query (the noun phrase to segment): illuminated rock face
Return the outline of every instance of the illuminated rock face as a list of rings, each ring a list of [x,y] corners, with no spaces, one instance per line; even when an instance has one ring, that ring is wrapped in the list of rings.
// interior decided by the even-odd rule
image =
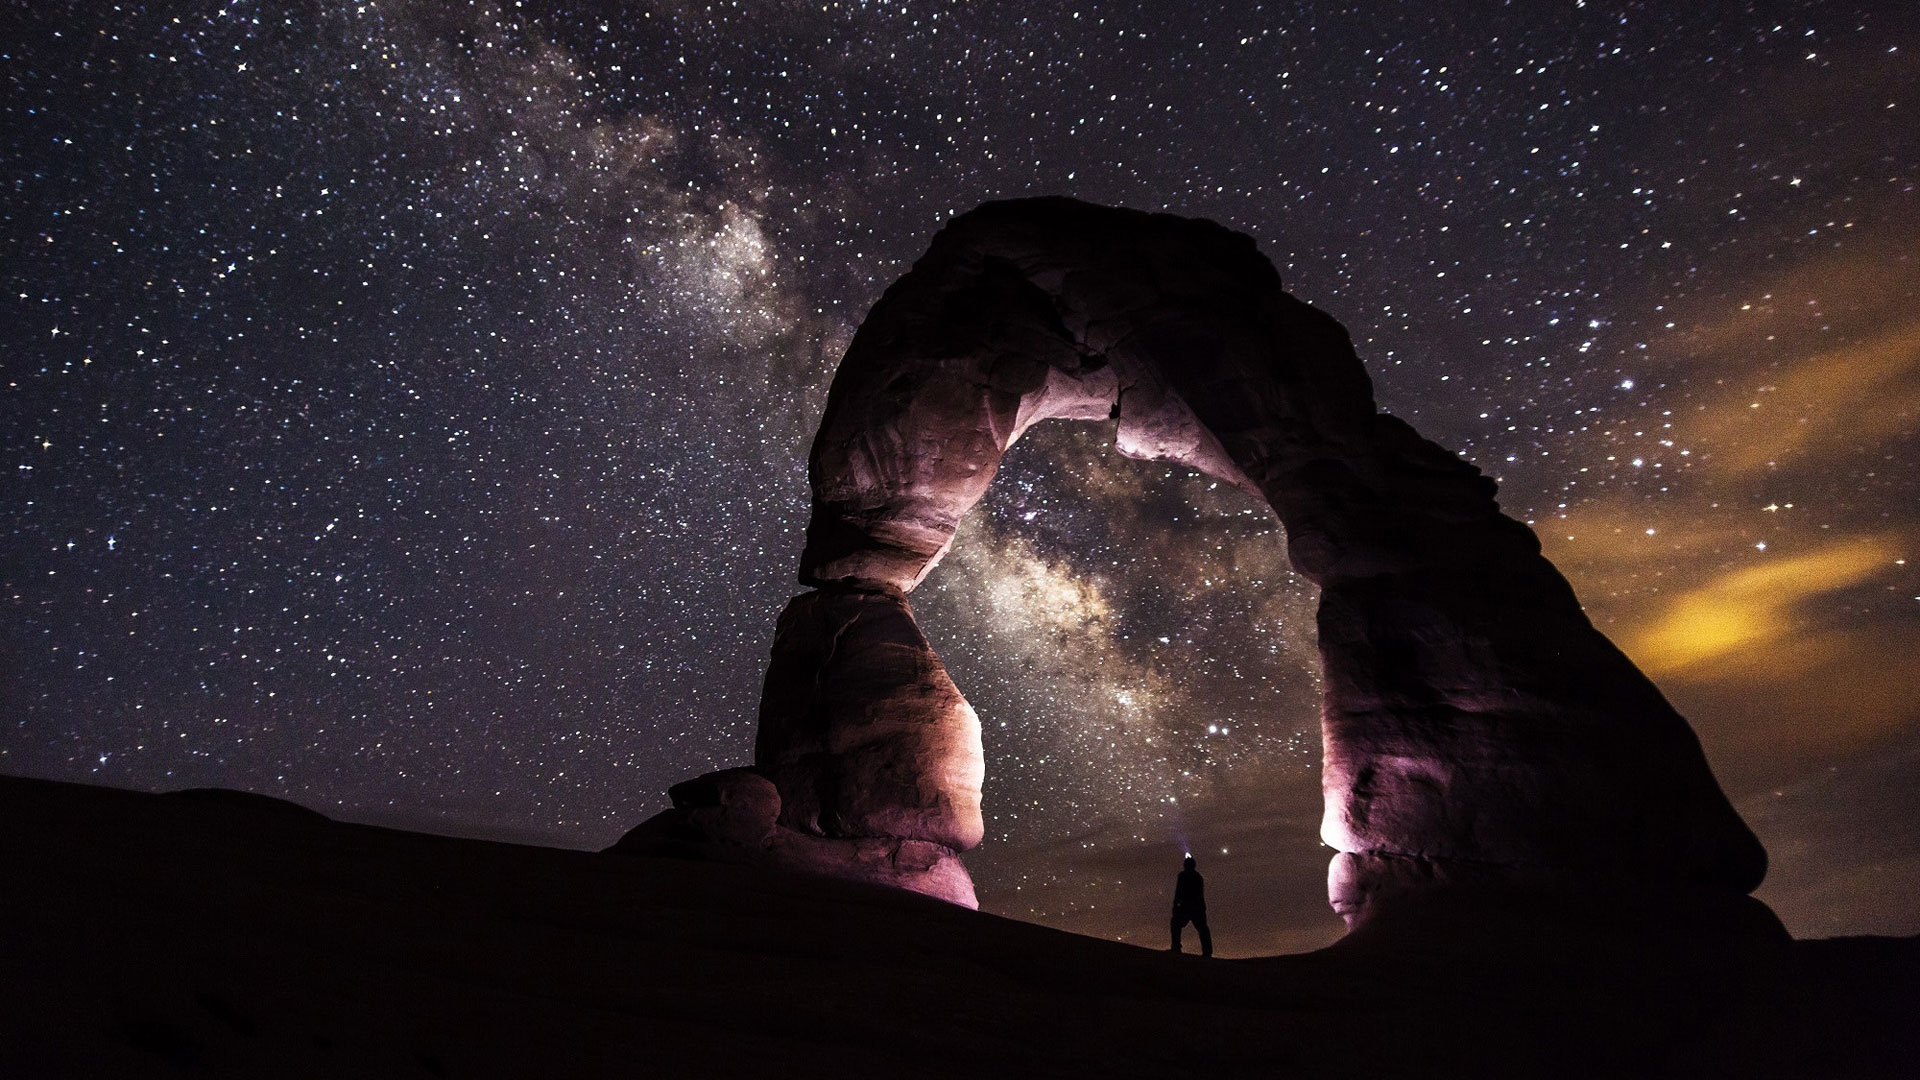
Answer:
[[[838,370],[809,462],[814,502],[799,577],[812,588],[781,617],[764,695],[755,767],[779,788],[781,829],[824,839],[895,839],[962,851],[980,839],[978,723],[919,633],[903,598],[938,562],[1008,448],[1027,426],[1043,418],[1119,419],[1118,449],[1132,457],[1177,461],[1261,494],[1283,521],[1294,568],[1321,588],[1319,643],[1324,669],[1324,840],[1338,850],[1329,883],[1333,906],[1357,922],[1382,898],[1451,882],[1549,881],[1748,893],[1764,875],[1765,854],[1718,788],[1692,731],[1655,688],[1592,624],[1527,527],[1499,513],[1492,480],[1375,407],[1370,382],[1338,322],[1288,295],[1252,240],[1208,222],[1046,199],[989,204],[954,220],[870,312]]]
[[[780,823],[802,832],[839,837],[883,836],[934,843],[955,851],[973,848],[984,836],[980,802],[984,771],[979,722],[918,628],[903,598],[888,594],[830,591],[808,593],[792,601],[780,618],[760,710],[756,762],[782,792]]]

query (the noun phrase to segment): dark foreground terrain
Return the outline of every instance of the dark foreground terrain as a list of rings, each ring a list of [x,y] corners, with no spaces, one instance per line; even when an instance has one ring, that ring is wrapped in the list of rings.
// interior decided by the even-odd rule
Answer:
[[[284,802],[226,791],[156,795],[0,777],[0,1076],[516,1077],[1535,1076],[1920,1077],[1920,939],[1800,941],[1735,965],[1635,951],[1616,936],[1428,928],[1354,937],[1318,954],[1210,962],[1060,933],[884,889],[741,868],[486,843],[337,823]]]

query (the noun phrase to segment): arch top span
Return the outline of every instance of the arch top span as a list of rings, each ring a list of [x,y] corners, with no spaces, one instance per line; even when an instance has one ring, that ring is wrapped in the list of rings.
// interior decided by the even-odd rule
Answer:
[[[856,334],[836,377],[808,465],[815,501],[800,572],[805,584],[909,591],[938,562],[966,510],[983,494],[1005,450],[1032,424],[1043,419],[1118,419],[1117,449],[1131,457],[1174,461],[1263,495],[1284,471],[1321,456],[1355,457],[1375,413],[1370,382],[1359,363],[1326,363],[1322,354],[1353,354],[1344,327],[1283,291],[1278,274],[1249,238],[1208,222],[1050,198],[990,203],[955,219],[936,236],[926,255],[882,296]]]
[[[1041,418],[1117,419],[1121,453],[1182,463],[1260,494],[1281,518],[1294,567],[1322,589],[1316,627],[1324,677],[1323,839],[1335,849],[1329,899],[1353,923],[1388,901],[1450,884],[1575,883],[1744,895],[1761,881],[1766,855],[1721,791],[1690,728],[1632,663],[1594,628],[1528,528],[1500,513],[1492,480],[1375,406],[1370,381],[1340,323],[1290,295],[1251,239],[1209,222],[1052,198],[990,203],[953,220],[871,310],[838,369],[808,464],[813,502],[799,574],[809,591],[781,615],[763,696],[753,775],[777,793],[779,831],[823,841],[893,844],[923,844],[933,870],[886,879],[967,903],[948,858],[981,838],[979,723],[914,622],[906,597],[946,553],[961,519],[985,492],[1007,447]],[[880,881],[869,869],[821,868]]]

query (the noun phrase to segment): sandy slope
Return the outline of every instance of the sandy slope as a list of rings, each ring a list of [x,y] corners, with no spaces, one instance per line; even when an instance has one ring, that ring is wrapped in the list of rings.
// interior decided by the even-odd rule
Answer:
[[[646,1077],[1381,1076],[1914,1076],[1920,1067],[1920,940],[1891,938],[1793,944],[1774,961],[1730,965],[1636,950],[1608,929],[1564,941],[1537,933],[1417,927],[1300,956],[1210,962],[1065,934],[886,890],[726,866],[640,859],[464,840],[336,823],[283,802],[229,792],[156,795],[0,777],[0,1076],[598,1076]]]

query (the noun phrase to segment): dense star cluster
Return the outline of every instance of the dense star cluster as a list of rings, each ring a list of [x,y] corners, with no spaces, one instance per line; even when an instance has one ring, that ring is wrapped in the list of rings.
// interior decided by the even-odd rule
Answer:
[[[0,446],[7,489],[0,501],[0,771],[151,789],[214,785],[264,791],[352,820],[596,848],[660,807],[670,783],[750,758],[760,674],[806,521],[805,454],[836,362],[866,310],[947,218],[990,198],[1052,193],[1214,219],[1255,236],[1290,288],[1348,325],[1384,406],[1499,479],[1507,512],[1532,524],[1597,621],[1693,719],[1724,784],[1775,855],[1767,897],[1797,933],[1913,932],[1920,861],[1920,260],[1920,10],[1908,3],[1150,4],[843,2],[237,2],[9,4],[0,40]],[[1307,947],[1338,931],[1321,892],[1312,589],[1290,573],[1279,525],[1254,499],[1182,470],[1120,459],[1102,427],[1046,424],[1026,436],[914,607],[986,727],[988,842],[968,857],[988,910],[1155,943],[1180,853],[1200,856],[1224,953]]]

